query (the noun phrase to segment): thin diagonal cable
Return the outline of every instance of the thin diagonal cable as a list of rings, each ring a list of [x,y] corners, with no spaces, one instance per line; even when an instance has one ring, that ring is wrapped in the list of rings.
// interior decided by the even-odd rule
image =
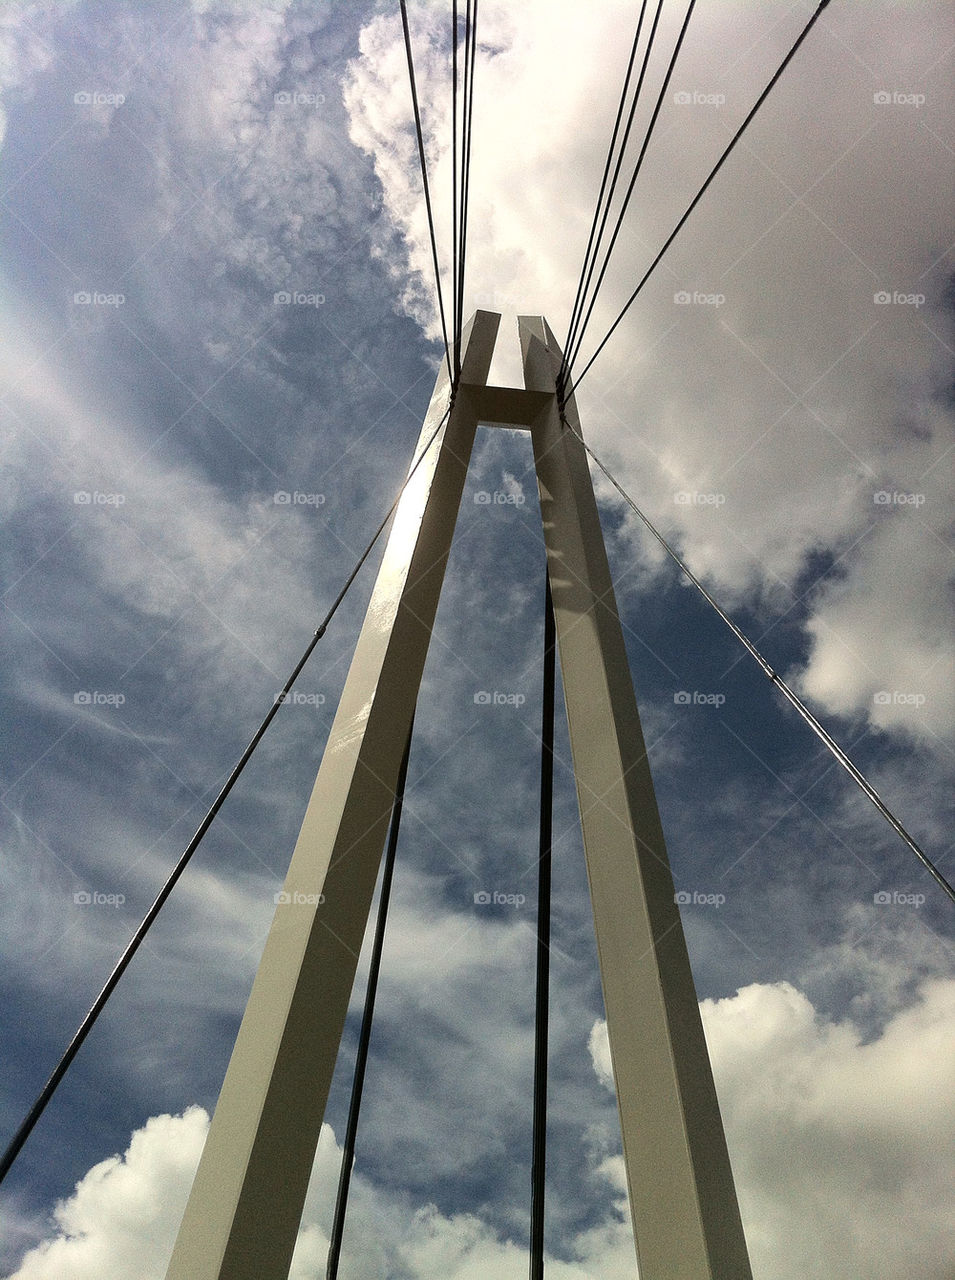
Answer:
[[[617,103],[617,114],[613,121],[613,127],[607,151],[607,158],[604,162],[602,175],[593,217],[590,222],[590,232],[584,253],[584,259],[581,263],[576,292],[574,296],[574,304],[571,308],[571,318],[567,328],[567,339],[561,350],[566,352],[576,325],[577,313],[584,288],[584,277],[590,261],[590,252],[593,247],[603,205],[603,197],[607,187],[607,180],[611,174],[611,167],[617,146],[617,138],[620,133],[620,126],[629,91],[635,62],[646,9],[646,0],[642,1],[634,35],[634,41],[630,47],[630,58],[627,62],[627,67],[620,93],[620,99]],[[626,137],[622,146],[626,146]]]
[[[454,330],[458,343],[463,332],[465,263],[470,169],[470,130],[473,117],[473,87],[472,0],[466,0],[464,23],[464,47],[461,80],[460,145],[457,153],[460,159],[459,167],[455,171],[455,197],[457,213],[455,221],[455,305]],[[455,116],[454,127],[455,147],[458,143],[458,130]],[[455,104],[457,104],[457,91],[455,91]],[[456,83],[453,63],[453,79]]]
[[[595,208],[570,317],[567,336],[561,352],[568,350],[576,328],[578,313],[585,291],[585,280],[603,205],[604,196],[611,168],[635,61],[646,8],[647,0],[643,0],[619,101]],[[635,108],[635,100],[628,119],[628,129],[621,148],[621,158],[625,147]],[[612,199],[613,187],[607,200]],[[618,159],[617,174],[621,161]]]
[[[454,371],[452,381],[452,390],[456,389],[460,373],[460,337],[458,283],[459,266],[458,193],[458,151],[457,147],[458,85],[458,0],[452,0],[452,240],[453,250],[452,273],[453,312],[452,323],[453,331]]]
[[[573,349],[566,360],[571,368],[578,355],[601,287],[606,275],[639,174],[683,43],[696,0],[689,0],[689,4],[663,81],[644,138],[604,259],[599,275],[591,296],[589,307],[580,325]]]
[[[627,122],[604,207],[604,194],[614,155],[615,148],[644,20],[647,0],[643,0],[609,147],[589,238],[579,279],[566,340],[561,353],[570,351],[575,337],[583,304],[587,294],[623,161],[632,126],[662,7],[663,0],[658,0],[657,10],[651,29],[638,81],[628,115]],[[560,373],[564,373],[566,359],[563,355]]]
[[[358,1127],[384,941],[413,731],[412,719],[396,783],[387,848],[385,853],[377,919],[364,1005],[343,1148],[341,1169],[326,1266],[326,1280],[337,1280]]]
[[[400,0],[400,5],[408,67],[419,158],[428,220],[439,310],[449,378],[453,382],[451,355],[445,313],[434,222],[418,99],[406,0]]]
[[[458,287],[459,311],[458,324],[463,331],[465,294],[467,233],[468,226],[472,132],[473,126],[474,76],[476,57],[477,0],[468,0],[466,13],[464,75],[464,99],[462,109],[462,172],[461,176],[459,273],[460,277]]]
[[[831,0],[820,0],[819,5],[807,22],[802,31],[773,75],[701,187],[679,220],[612,325],[581,373],[565,391],[565,397],[569,397],[576,390],[622,320],[670,246],[686,222],[750,123]]]
[[[589,290],[610,211],[609,200],[601,222],[600,230],[590,266],[574,334],[570,336],[562,358],[558,390],[562,400],[565,393],[567,378],[574,359],[572,353],[579,349],[581,338],[581,322],[586,326],[593,308],[593,300],[585,320],[582,314],[587,294]],[[637,104],[644,81],[662,9],[662,0],[659,0],[644,56],[624,143],[624,149],[629,138]],[[613,187],[615,191],[624,157],[623,147],[618,158],[613,180]],[[600,286],[599,280],[594,295]]]
[[[456,261],[455,295],[456,299],[454,322],[455,337],[459,340],[463,329],[463,300],[461,295],[462,245],[462,233],[464,217],[464,173],[465,167],[469,46],[470,0],[465,0],[464,33],[464,45],[463,56],[460,60],[460,92],[463,99],[455,123],[459,123],[461,137],[458,141],[458,128],[454,129],[457,146],[458,165],[455,175],[455,195],[457,212],[455,253]],[[459,13],[456,17],[456,39],[460,17]],[[456,108],[458,90],[454,92]]]
[[[777,673],[756,647],[721,607],[620,484],[580,434],[574,431],[587,453],[656,540],[685,576],[697,589],[756,662],[764,673],[796,710],[900,837],[951,899],[955,903],[955,889],[889,808],[850,758],[782,677]],[[564,419],[570,431],[575,429]]]
[[[553,781],[554,748],[555,658],[556,633],[549,574],[545,575],[544,645],[543,691],[542,700],[538,920],[536,971],[532,1194],[529,1280],[544,1280],[544,1244],[548,1058],[549,973],[550,944]]]
[[[283,688],[257,730],[131,939],[46,1083],[0,1159],[0,1183],[6,1175],[42,1114],[155,919],[248,762],[339,607],[361,568],[396,509],[402,495],[448,417],[448,408],[411,468],[388,512],[356,564]]]

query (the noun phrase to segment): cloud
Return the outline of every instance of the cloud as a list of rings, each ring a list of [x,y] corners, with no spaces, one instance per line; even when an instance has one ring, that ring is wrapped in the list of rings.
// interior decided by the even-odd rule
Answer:
[[[9,407],[23,426],[10,454],[12,477],[7,493],[7,518],[37,503],[35,476],[53,449],[58,462],[45,497],[66,540],[82,547],[87,601],[95,595],[105,612],[118,596],[136,613],[154,639],[183,618],[189,619],[183,642],[206,668],[206,681],[230,680],[252,660],[262,677],[280,683],[286,676],[273,658],[276,606],[295,616],[319,612],[313,592],[301,585],[312,536],[301,510],[289,510],[254,492],[237,501],[185,461],[169,462],[146,447],[147,424],[124,421],[123,404],[102,396],[75,367],[59,365],[18,335],[9,320],[0,326],[9,337],[0,369]],[[41,704],[68,710],[77,688],[75,666],[82,661],[98,613],[86,617],[81,630],[61,608],[50,620],[47,657],[54,651],[59,658],[52,675],[65,689],[43,691],[38,677],[25,681],[23,692]],[[131,670],[145,649],[137,637],[127,652]],[[270,555],[269,538],[281,534],[282,552]]]
[[[931,746],[952,733],[951,474],[942,464],[954,421],[946,386],[952,330],[947,278],[949,156],[939,140],[950,101],[933,34],[944,10],[881,4],[830,8],[579,392],[584,429],[628,489],[725,601],[757,607],[768,624],[785,614],[803,626],[809,652],[799,671],[804,689],[825,711],[862,718]],[[483,305],[506,313],[492,380],[521,384],[512,313],[544,311],[562,339],[602,164],[633,20],[630,7],[613,1],[588,9],[535,0],[518,8],[498,2],[481,6],[466,310]],[[584,356],[604,331],[805,20],[804,12],[719,6],[696,12],[589,334]],[[400,303],[434,339],[440,335],[398,19],[382,16],[365,26],[345,91],[352,139],[372,158],[399,244],[378,228],[380,248],[403,287]],[[412,26],[433,192],[450,191],[451,175],[447,32],[430,7],[417,5]],[[647,80],[655,94],[676,30],[665,21]],[[888,83],[921,87],[922,107],[880,102]],[[875,505],[880,493],[923,493],[925,506]],[[922,705],[872,702],[884,690],[925,694]],[[449,229],[439,217],[439,242],[448,299]],[[634,525],[630,554],[658,558]]]
[[[42,119],[56,124],[64,101],[78,143],[41,157],[44,135],[15,138],[32,178],[17,186],[17,216],[37,230],[79,281],[59,275],[23,229],[4,301],[0,368],[17,434],[4,457],[17,663],[9,665],[16,724],[6,872],[14,1021],[23,1029],[8,1079],[9,1118],[29,1104],[31,1074],[60,1050],[84,989],[96,990],[406,466],[428,380],[427,352],[382,286],[392,269],[399,308],[435,334],[424,212],[418,187],[403,54],[394,17],[369,23],[346,89],[349,120],[337,95],[360,17],[299,7],[197,0],[168,32],[160,11],[134,5],[60,24],[50,75],[34,76]],[[794,70],[790,94],[701,211],[695,252],[677,252],[580,392],[585,430],[699,571],[768,624],[790,607],[787,652],[813,698],[920,743],[945,732],[949,642],[932,584],[946,580],[944,458],[950,412],[938,394],[945,336],[935,273],[916,316],[872,301],[924,270],[942,180],[929,133],[934,115],[872,117],[868,66],[924,67],[932,37],[894,9],[882,31],[864,7],[834,6]],[[482,432],[468,486],[514,500],[477,505],[465,499],[424,682],[355,1183],[349,1275],[524,1275],[532,993],[541,530],[518,446],[508,432]],[[107,1208],[129,1198],[130,1166],[142,1173],[143,1117],[214,1097],[355,636],[364,576],[315,656],[310,678],[328,704],[284,708],[79,1062],[76,1097],[112,1081],[108,1115],[68,1106],[49,1136],[40,1131],[18,1172],[30,1206],[47,1206],[104,1152],[129,1148],[44,1232],[82,1257],[69,1214],[92,1238],[118,1227]],[[902,908],[877,910],[864,880],[864,900],[846,942],[827,947],[846,901],[858,901],[847,848],[876,825],[794,767],[755,699],[727,704],[781,780],[775,790],[745,761],[731,784],[720,747],[697,769],[700,742],[673,710],[688,655],[658,642],[642,593],[661,586],[657,557],[612,510],[629,641],[676,862],[708,872],[755,849],[719,920],[687,924],[702,991],[789,975],[794,952],[811,945],[820,969],[796,982],[816,1007],[805,1042],[851,1010],[858,1052],[913,1005],[915,980],[900,957],[915,934]],[[616,4],[486,6],[479,67],[469,304],[506,311],[493,378],[519,382],[513,313],[565,319],[626,49],[632,10]],[[548,1226],[560,1280],[633,1276],[613,1103],[587,1059],[586,1031],[601,1005],[578,825],[563,741],[552,1049],[554,1134]],[[726,109],[666,113],[610,288],[619,302],[790,36],[797,12],[698,5],[680,88],[727,91]],[[450,160],[446,143],[447,26],[432,5],[412,13],[436,191],[446,209]],[[301,1280],[322,1274],[340,1151],[324,1130],[295,1262]],[[883,795],[904,795],[938,846],[946,832],[936,777],[919,753],[881,757]],[[106,118],[72,115],[74,41],[102,65],[131,67],[126,104]],[[192,1113],[160,1117],[150,1140],[158,1200],[182,1204],[189,1173],[155,1145],[174,1145]],[[73,288],[108,287],[118,274],[128,301],[115,315],[72,306]],[[952,969],[925,904],[918,975]],[[95,715],[73,704],[74,690],[124,688],[126,704]],[[853,250],[825,231],[768,170],[803,192],[830,163],[832,176],[805,199]],[[126,892],[123,911],[73,903],[75,888]],[[273,289],[327,291],[328,306],[273,306]],[[312,509],[271,501],[276,489],[325,490],[328,503]],[[522,910],[477,906],[478,888],[528,894]],[[74,489],[123,492],[122,509],[73,504]],[[678,593],[660,590],[659,631],[688,612]],[[478,707],[477,689],[522,693],[527,705]],[[760,1221],[803,1246],[772,1196]],[[824,825],[782,821],[804,791]],[[925,192],[912,200],[901,156],[922,162]],[[925,492],[926,502],[876,504],[874,491]],[[677,291],[726,295],[719,307],[675,303]],[[925,694],[925,704],[874,701],[880,690]],[[339,1077],[347,1076],[356,1011],[350,1011]],[[337,1126],[348,1090],[340,1077],[329,1105]],[[871,961],[856,939],[870,929],[883,945]]]
[[[161,1276],[164,1259],[168,1259],[208,1127],[208,1114],[194,1106],[179,1116],[164,1115],[153,1117],[132,1135],[127,1151],[96,1164],[78,1184],[72,1196],[56,1205],[53,1214],[57,1233],[24,1256],[14,1280],[130,1280],[134,1277]]]
[[[932,979],[922,985],[917,1002],[896,1013],[876,1038],[864,1042],[853,1024],[821,1018],[807,997],[789,983],[752,984],[728,999],[702,1001],[701,1009],[756,1280],[863,1280],[904,1275],[921,1280],[945,1280],[955,1265],[955,1239],[949,1203],[955,1123],[949,1105],[955,1083],[955,980]],[[597,1076],[612,1088],[606,1024],[601,1021],[593,1029],[589,1045]]]
[[[955,1130],[950,1101],[955,1083],[955,980],[925,981],[915,1002],[896,1013],[878,1036],[864,1041],[852,1023],[825,1020],[805,995],[789,983],[753,984],[727,999],[702,1001],[701,1010],[719,1093],[756,1280],[858,1280],[905,1275],[913,1280],[944,1280],[955,1261],[955,1240],[948,1197]],[[207,1128],[207,1113],[194,1106],[180,1116],[155,1116],[133,1134],[127,1152],[97,1164],[54,1211],[55,1233],[28,1253],[11,1280],[161,1280]],[[349,1274],[369,1279],[385,1270],[417,1280],[446,1275],[451,1280],[517,1280],[527,1268],[523,1240],[502,1237],[477,1212],[444,1214],[433,1203],[415,1206],[359,1173],[354,1176],[347,1243]],[[633,1248],[626,1213],[622,1156],[591,1153],[589,1164],[605,1189],[602,1218],[566,1241],[562,1259],[551,1259],[548,1271],[561,1280],[615,1280],[633,1274]],[[319,1144],[291,1274],[294,1280],[315,1280],[322,1275],[341,1152],[327,1123]],[[594,1072],[612,1090],[606,1024],[598,1020],[588,1038]]]
[[[54,60],[53,25],[58,17],[75,6],[76,0],[67,0],[55,8],[47,3],[27,3],[15,7],[5,6],[0,14],[0,147],[4,141],[7,123],[7,117],[1,97],[12,92],[22,100],[30,98],[33,78],[47,69]]]
[[[208,1128],[208,1114],[194,1106],[180,1116],[155,1116],[133,1134],[126,1152],[100,1162],[80,1180],[73,1194],[54,1208],[55,1234],[28,1252],[11,1280],[162,1280]],[[451,1280],[519,1280],[527,1271],[524,1245],[502,1240],[474,1214],[442,1215],[434,1205],[424,1205],[412,1212],[358,1175],[353,1175],[342,1266],[357,1280],[372,1280],[386,1272],[424,1280],[440,1275]],[[324,1124],[290,1271],[290,1280],[318,1280],[324,1276],[331,1217],[342,1153],[329,1126]],[[547,1268],[558,1280],[610,1280],[625,1272],[592,1270],[552,1259]]]
[[[209,1115],[196,1105],[180,1115],[154,1116],[132,1135],[127,1151],[96,1164],[77,1184],[74,1193],[53,1209],[56,1234],[28,1252],[11,1280],[143,1280],[161,1280],[173,1248],[175,1238],[209,1126]],[[293,1280],[304,1280],[323,1272],[329,1235],[314,1221],[319,1203],[324,1222],[334,1193],[341,1153],[329,1128],[325,1125],[318,1150],[304,1222],[290,1274]],[[359,1215],[362,1211],[361,1182],[356,1185]]]
[[[952,557],[944,539],[944,521],[929,522],[916,516],[891,515],[865,544],[842,580],[819,591],[807,629],[811,638],[811,659],[801,681],[806,694],[841,714],[864,713],[878,729],[903,731],[916,738],[950,735],[955,718],[955,666],[944,586],[950,573]],[[940,484],[932,484],[932,501],[943,506],[948,502]],[[935,591],[926,590],[927,584],[939,584]]]
[[[594,1023],[588,1041],[588,1047],[595,1072],[599,1080],[609,1089],[614,1090],[614,1084],[606,1021],[602,1019]]]

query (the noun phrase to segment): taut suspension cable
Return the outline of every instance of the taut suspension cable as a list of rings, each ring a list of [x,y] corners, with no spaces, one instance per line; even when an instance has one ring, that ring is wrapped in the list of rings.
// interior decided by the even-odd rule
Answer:
[[[554,717],[556,662],[555,650],[556,632],[549,578],[547,573],[545,585],[543,688],[542,707],[538,910],[536,972],[532,1184],[530,1259],[529,1280],[544,1280],[544,1237],[547,1109],[549,984],[551,889],[553,766]]]
[[[567,353],[566,362],[568,366],[572,365],[580,350],[601,286],[606,275],[641,168],[687,31],[696,0],[690,1],[674,48],[630,179],[593,292],[589,306],[580,324],[573,348]]]
[[[388,842],[384,862],[377,920],[355,1066],[351,1096],[344,1140],[339,1184],[334,1212],[326,1271],[326,1280],[337,1280],[349,1191],[363,1090],[390,898],[413,730],[412,720],[396,783]]]
[[[459,0],[452,1],[452,280],[453,315],[452,319],[453,389],[456,390],[461,370],[461,342],[463,333],[472,131],[473,123],[474,81],[477,44],[477,0],[466,0],[464,16],[464,36],[461,75],[460,140],[458,124]]]
[[[640,11],[619,101],[589,235],[574,301],[566,339],[563,345],[563,353],[568,352],[575,336],[579,310],[589,285],[595,265],[597,252],[612,200],[639,98],[640,89],[652,41],[653,31],[649,40],[643,66],[634,95],[609,190],[607,185],[635,61],[646,8],[647,0],[642,0]],[[601,219],[605,190],[607,194],[607,206]],[[566,355],[562,360],[561,374],[566,371]],[[595,258],[591,262],[592,250]]]
[[[572,385],[565,384],[563,390],[564,398],[568,398],[577,388],[629,310],[633,303],[731,153],[756,114],[776,84],[828,4],[831,0],[820,0],[818,7],[811,16],[779,66],[774,73],[693,199],[684,212],[636,287],[625,305],[609,329],[579,376],[573,379]]]
[[[765,674],[795,709],[919,860],[954,903],[955,889],[886,804],[851,759],[783,678],[779,675],[749,639],[716,601],[581,436],[575,433],[590,457],[688,580],[692,583],[757,663]],[[565,419],[568,429],[574,430]]]
[[[408,484],[448,418],[448,408],[410,469],[385,517],[353,568],[328,612],[234,768],[131,939],[46,1083],[0,1159],[0,1183],[10,1169],[147,933],[241,774],[315,648],[395,510]]]
[[[428,219],[437,294],[449,379],[453,386],[454,376],[445,313],[432,206],[431,201],[423,136],[419,108],[410,34],[406,4],[406,0],[400,0],[400,4],[415,124],[418,152]]]

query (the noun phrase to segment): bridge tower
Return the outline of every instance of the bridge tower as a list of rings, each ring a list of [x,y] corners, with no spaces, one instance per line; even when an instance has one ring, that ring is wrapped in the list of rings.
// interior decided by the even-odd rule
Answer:
[[[452,402],[447,370],[439,374],[414,457],[426,451],[403,492],[335,718],[242,1022],[167,1274],[167,1280],[286,1280],[354,981],[477,425],[529,429],[534,451],[550,586],[641,1280],[750,1280],[751,1274],[725,1139],[575,403],[561,404],[556,390],[562,355],[545,319],[520,317],[524,389],[486,384],[501,316],[478,310],[463,332],[460,379]]]

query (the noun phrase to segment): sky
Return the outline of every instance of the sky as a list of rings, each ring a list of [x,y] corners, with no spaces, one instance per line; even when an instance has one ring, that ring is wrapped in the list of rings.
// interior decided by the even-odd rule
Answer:
[[[393,499],[411,457],[442,353],[398,7],[384,2],[9,2],[0,7],[0,387],[4,733],[0,798],[0,1141],[10,1137]],[[945,3],[834,0],[576,393],[585,437],[711,591],[823,721],[950,879],[955,717],[953,505],[955,443],[952,78],[955,19]],[[955,952],[951,903],[597,474],[604,532],[689,949],[756,1280],[951,1280],[955,1273]],[[341,1271],[357,1278],[505,1280],[526,1274],[529,1218],[543,565],[538,498],[526,434],[479,428],[419,703]],[[151,1280],[162,1276],[369,597],[381,550],[374,553],[160,917],[0,1191],[0,1269],[7,1280]],[[543,314],[564,339],[635,22],[633,4],[481,0],[465,306],[503,314],[491,381],[521,385],[516,315]],[[558,700],[546,1249],[553,1280],[617,1280],[636,1271],[567,734]],[[805,0],[698,0],[583,349],[582,368],[814,7]],[[450,265],[450,5],[409,6],[445,285]],[[293,1263],[294,1280],[322,1277],[368,958],[365,947]],[[659,86],[685,7],[666,0],[647,85]]]

